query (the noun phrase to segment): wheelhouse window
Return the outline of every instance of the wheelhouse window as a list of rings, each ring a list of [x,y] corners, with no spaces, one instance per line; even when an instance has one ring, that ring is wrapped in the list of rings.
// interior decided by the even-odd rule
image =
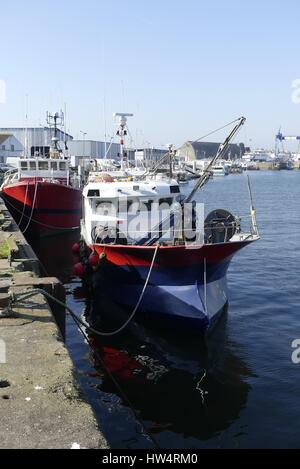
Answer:
[[[27,166],[27,161],[21,161],[21,170],[23,171],[27,171],[28,167]]]
[[[36,161],[30,161],[29,163],[29,167],[31,171],[35,171],[36,169]]]
[[[137,212],[135,211],[145,212],[150,211],[152,206],[153,200],[140,200],[136,198],[137,199],[131,199],[127,200],[127,212],[130,211]],[[123,204],[121,200],[120,205],[120,211],[124,211],[124,202]]]
[[[97,189],[91,189],[87,191],[89,192],[88,193],[87,196],[90,197],[100,197],[100,191]]]
[[[66,171],[66,162],[59,162],[59,170],[62,171]]]
[[[48,146],[32,146],[30,150],[31,152],[31,156],[42,156],[49,157],[50,153],[50,147]]]
[[[50,169],[54,171],[57,171],[57,162],[55,161],[51,161],[50,164]]]
[[[170,186],[170,192],[173,193],[179,193],[180,191],[179,186],[173,185],[174,186]]]
[[[169,198],[163,198],[159,200],[159,204],[162,205],[164,204],[165,205],[171,206],[173,203],[173,198],[171,197]]]
[[[38,169],[43,171],[48,170],[48,161],[39,161],[38,164]]]
[[[99,201],[95,201],[95,205],[96,213],[97,215],[110,216],[116,216],[117,212],[117,205],[116,201],[115,203],[109,200],[103,200]]]

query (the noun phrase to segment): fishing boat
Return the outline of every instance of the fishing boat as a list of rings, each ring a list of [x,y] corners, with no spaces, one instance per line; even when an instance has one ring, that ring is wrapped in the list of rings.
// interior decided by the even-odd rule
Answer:
[[[20,229],[23,233],[36,238],[56,234],[62,232],[80,228],[82,193],[75,179],[71,183],[69,160],[64,156],[59,146],[57,135],[58,121],[62,122],[62,115],[57,113],[53,116],[48,115],[48,123],[53,126],[54,135],[52,139],[53,147],[50,151],[50,157],[35,156],[30,158],[25,156],[19,159],[17,168],[6,173],[0,189],[2,197]]]
[[[279,158],[275,160],[273,165],[273,169],[278,170],[293,170],[294,168],[294,163],[291,159],[283,157],[284,156],[279,156]]]
[[[81,259],[81,265],[89,265],[91,269],[91,280],[95,307],[100,309],[99,299],[106,295],[120,305],[131,309],[130,319],[135,315],[168,324],[172,327],[188,328],[201,333],[207,332],[226,308],[228,297],[226,277],[227,270],[235,253],[259,238],[255,215],[251,197],[251,228],[246,231],[242,230],[241,219],[224,210],[213,210],[201,224],[202,203],[198,208],[194,201],[195,193],[210,179],[211,169],[226,150],[230,141],[244,122],[245,118],[240,118],[233,130],[221,146],[203,175],[196,183],[189,195],[184,197],[176,180],[150,175],[141,181],[131,181],[125,182],[115,181],[108,175],[100,180],[87,183],[83,191],[84,217],[82,221],[81,232],[83,245],[91,251],[88,259]]]
[[[225,176],[229,174],[229,172],[228,167],[224,164],[220,164],[212,167],[212,171],[213,177]]]

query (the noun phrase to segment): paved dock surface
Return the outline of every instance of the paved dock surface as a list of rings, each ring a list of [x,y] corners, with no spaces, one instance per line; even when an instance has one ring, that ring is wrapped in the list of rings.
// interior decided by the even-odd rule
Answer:
[[[0,342],[0,349],[5,343],[6,353],[6,362],[0,364],[0,449],[9,448],[58,448],[107,448],[108,444],[102,434],[93,412],[81,389],[78,377],[47,302],[42,295],[38,295],[21,303],[14,305],[9,309],[5,309],[7,289],[17,292],[25,292],[31,279],[37,275],[31,271],[22,271],[21,263],[16,259],[9,258],[0,259],[0,304]],[[10,237],[14,236],[17,244],[26,243],[14,224],[7,226],[8,216],[3,205],[0,205],[0,213],[5,213],[6,225],[5,231],[0,228],[0,247]],[[0,357],[3,361],[3,353]]]

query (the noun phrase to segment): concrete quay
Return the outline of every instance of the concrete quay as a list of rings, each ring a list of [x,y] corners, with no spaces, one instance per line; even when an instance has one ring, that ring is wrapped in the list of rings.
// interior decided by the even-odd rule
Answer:
[[[0,201],[0,422],[0,449],[40,448],[59,449],[108,448],[108,444],[96,420],[92,409],[81,388],[79,378],[63,341],[64,327],[64,311],[55,310],[61,332],[56,322],[49,305],[42,294],[11,305],[9,292],[20,293],[39,285],[62,300],[64,292],[62,286],[55,278],[45,279],[39,278],[39,265],[35,255],[9,214],[4,204]]]

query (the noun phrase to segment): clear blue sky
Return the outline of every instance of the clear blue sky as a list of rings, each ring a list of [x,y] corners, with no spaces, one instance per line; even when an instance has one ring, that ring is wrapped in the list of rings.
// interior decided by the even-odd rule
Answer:
[[[104,107],[106,112],[107,133],[111,134],[113,126],[112,111],[134,112],[135,116],[129,123],[134,138],[155,145],[171,142],[178,145],[189,139],[193,139],[241,115],[247,116],[247,123],[237,140],[250,141],[253,146],[273,146],[275,133],[281,124],[283,132],[300,134],[300,105],[293,104],[291,82],[300,77],[300,26],[300,0],[275,1],[197,0],[138,0],[60,0],[9,0],[1,4],[1,59],[0,78],[7,83],[7,104],[0,104],[0,126],[19,126],[25,123],[26,95],[28,95],[29,123],[35,125],[44,124],[46,110],[55,111],[67,103],[68,113],[68,128],[75,138],[80,136],[80,130],[87,132],[87,138],[104,139]]]

